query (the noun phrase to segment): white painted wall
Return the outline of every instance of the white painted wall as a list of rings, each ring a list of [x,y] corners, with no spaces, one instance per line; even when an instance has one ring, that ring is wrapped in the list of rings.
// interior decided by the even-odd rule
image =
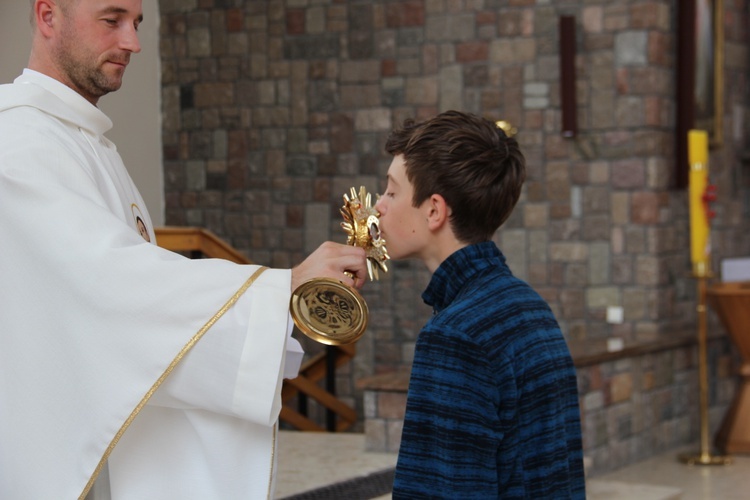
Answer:
[[[122,89],[102,98],[99,103],[100,107],[114,121],[114,127],[107,135],[114,141],[129,171],[140,191],[156,226],[164,225],[164,201],[161,130],[160,70],[158,37],[159,29],[158,1],[154,0],[143,0],[144,20],[139,30],[142,52],[133,56],[126,72]],[[31,33],[29,23],[29,0],[0,0],[0,83],[8,83],[21,73],[27,62],[31,45]]]

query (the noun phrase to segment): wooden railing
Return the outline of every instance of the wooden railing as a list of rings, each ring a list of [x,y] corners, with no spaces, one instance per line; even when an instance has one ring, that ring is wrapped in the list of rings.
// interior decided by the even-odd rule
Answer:
[[[184,253],[193,258],[200,258],[204,257],[225,259],[240,264],[253,264],[250,260],[212,232],[205,229],[193,227],[163,227],[155,229],[158,246],[176,252]]]
[[[281,421],[297,429],[307,431],[340,431],[348,429],[357,421],[356,411],[336,397],[335,384],[335,373],[337,368],[351,361],[355,353],[354,345],[346,346],[326,346],[325,350],[303,363],[298,378],[284,380],[282,391],[282,407],[280,417]],[[163,248],[183,254],[191,258],[221,258],[240,264],[252,264],[251,260],[246,257],[209,230],[193,227],[163,227],[155,229],[158,245]],[[325,409],[325,425],[320,424],[308,416],[310,399]],[[297,408],[293,409],[292,404],[296,401]]]
[[[317,354],[303,365],[297,378],[285,380],[282,390],[282,408],[280,418],[299,430],[312,431],[342,431],[347,429],[357,422],[357,415],[355,410],[335,397],[335,376],[336,368],[345,364],[352,360],[355,354],[355,344],[338,346],[326,346],[325,351]],[[325,409],[326,421],[325,427],[308,417],[308,398],[312,398]],[[289,404],[296,396],[298,409],[294,410]],[[319,385],[320,381],[325,381],[325,389]]]

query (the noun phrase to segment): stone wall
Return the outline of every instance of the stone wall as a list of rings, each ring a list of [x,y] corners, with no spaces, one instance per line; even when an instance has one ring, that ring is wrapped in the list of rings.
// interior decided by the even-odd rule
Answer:
[[[673,344],[623,357],[606,360],[596,356],[577,361],[584,447],[589,472],[593,474],[612,470],[690,443],[695,446],[694,453],[700,452],[701,425],[706,425],[710,438],[711,453],[715,451],[713,438],[721,424],[734,394],[736,382],[732,375],[736,368],[736,359],[726,338],[708,342],[707,366],[708,370],[708,416],[705,422],[701,422],[698,350],[694,344]]]
[[[528,181],[515,213],[495,236],[515,273],[529,282],[551,305],[576,356],[605,351],[608,339],[621,338],[626,348],[695,333],[696,281],[690,276],[688,212],[685,189],[674,189],[677,0],[606,0],[369,0],[160,0],[163,79],[163,127],[167,225],[200,225],[217,233],[256,262],[274,266],[292,266],[326,239],[345,241],[338,211],[349,188],[363,185],[373,193],[382,189],[389,159],[381,150],[389,130],[407,117],[424,118],[453,107],[513,123],[528,161]],[[747,55],[747,0],[724,0],[725,55],[724,142],[711,152],[711,180],[720,190],[713,227],[714,269],[722,257],[750,254],[750,233],[747,229],[750,172],[741,160],[748,134]],[[361,408],[356,379],[409,367],[416,335],[430,313],[419,297],[430,276],[417,263],[393,262],[389,274],[364,289],[372,316],[354,365],[340,376],[340,391]],[[578,135],[570,139],[561,135],[561,117],[558,24],[560,15],[575,15]],[[606,322],[607,306],[622,306],[625,320],[619,325]],[[633,376],[640,366],[632,361],[617,366]]]

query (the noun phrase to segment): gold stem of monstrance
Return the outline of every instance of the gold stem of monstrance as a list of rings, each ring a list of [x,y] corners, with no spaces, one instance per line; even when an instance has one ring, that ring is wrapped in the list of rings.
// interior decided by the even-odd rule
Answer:
[[[329,345],[341,345],[356,342],[363,334],[367,326],[369,313],[366,303],[357,290],[337,280],[329,278],[316,278],[303,283],[293,291],[290,303],[290,310],[293,320],[302,333],[318,342]],[[389,258],[384,239],[381,235],[379,225],[379,213],[372,207],[370,195],[362,185],[358,193],[352,186],[350,196],[344,195],[344,204],[340,210],[344,220],[340,225],[347,233],[347,244],[364,248],[366,252],[368,273],[370,280],[379,279],[378,269],[388,272],[386,262]]]

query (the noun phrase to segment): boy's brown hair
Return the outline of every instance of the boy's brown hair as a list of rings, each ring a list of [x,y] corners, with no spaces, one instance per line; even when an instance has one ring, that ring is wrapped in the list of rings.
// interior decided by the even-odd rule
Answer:
[[[403,155],[407,178],[414,188],[413,206],[418,207],[433,194],[441,195],[452,210],[450,221],[454,234],[461,242],[472,244],[490,240],[495,232],[510,215],[519,198],[525,177],[525,159],[516,140],[510,137],[492,121],[467,113],[456,111],[447,111],[419,124],[408,118],[401,128],[393,131],[387,139],[385,150],[392,155]]]

